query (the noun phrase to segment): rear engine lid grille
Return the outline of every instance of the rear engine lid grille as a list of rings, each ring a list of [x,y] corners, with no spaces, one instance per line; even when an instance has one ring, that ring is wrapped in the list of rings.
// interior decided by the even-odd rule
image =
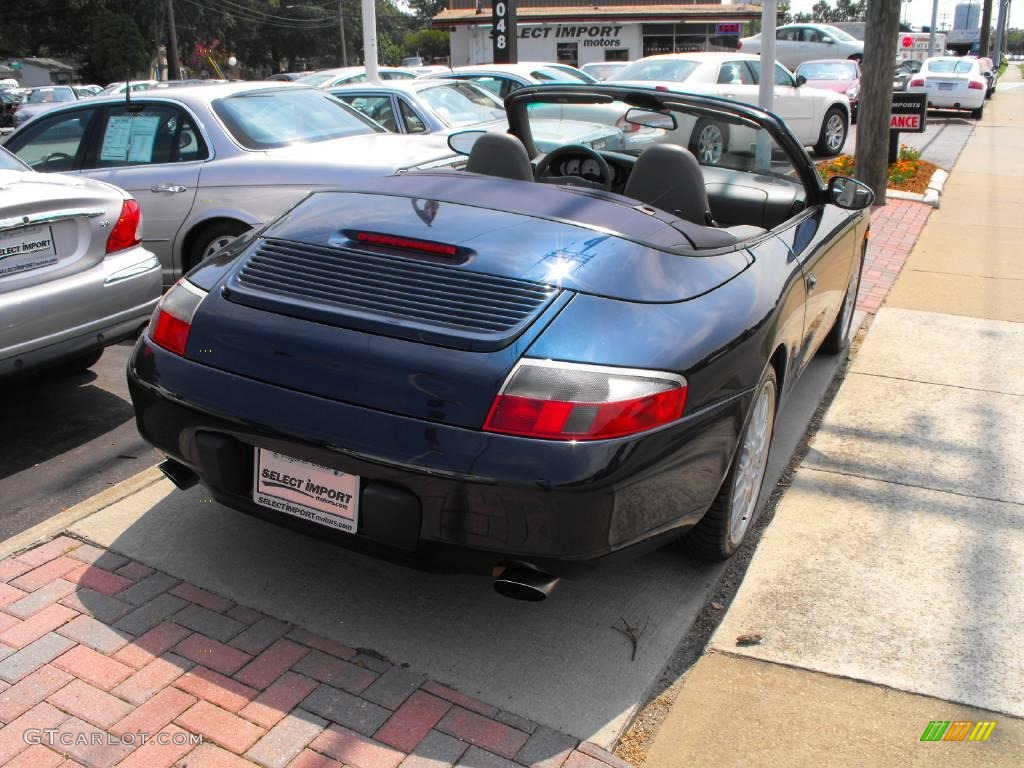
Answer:
[[[501,348],[515,339],[557,297],[558,289],[550,285],[473,272],[455,265],[446,265],[390,254],[375,253],[356,248],[324,246],[266,237],[258,241],[226,284],[226,296],[231,302],[327,324],[451,347],[484,351]]]

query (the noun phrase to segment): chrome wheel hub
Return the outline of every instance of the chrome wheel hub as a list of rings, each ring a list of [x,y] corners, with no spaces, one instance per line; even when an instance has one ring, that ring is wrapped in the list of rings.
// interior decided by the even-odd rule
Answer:
[[[701,131],[698,138],[698,159],[701,163],[711,165],[716,164],[720,161],[723,151],[724,138],[721,129],[716,125],[711,124],[705,126]]]
[[[226,235],[222,235],[210,241],[207,245],[202,254],[202,259],[204,260],[235,240],[238,236]]]
[[[844,143],[846,130],[845,122],[840,115],[832,114],[826,123],[825,135],[826,144],[831,151],[838,152]]]
[[[729,536],[734,545],[741,541],[749,526],[755,511],[761,486],[766,468],[774,422],[776,391],[773,383],[767,381],[758,392],[752,410],[749,424],[737,456],[736,477],[731,500],[731,516],[729,522]]]

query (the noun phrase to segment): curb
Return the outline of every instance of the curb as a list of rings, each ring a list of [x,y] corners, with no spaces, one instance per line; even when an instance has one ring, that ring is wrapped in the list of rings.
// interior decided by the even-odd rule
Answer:
[[[915,193],[892,189],[886,189],[886,199],[896,199],[920,202],[939,209],[941,195],[944,185],[949,177],[949,173],[938,167],[929,181],[928,187],[924,193]]]
[[[159,481],[164,477],[155,465],[121,482],[8,539],[0,544],[0,560],[19,553],[55,536],[76,522],[120,501],[137,492]]]

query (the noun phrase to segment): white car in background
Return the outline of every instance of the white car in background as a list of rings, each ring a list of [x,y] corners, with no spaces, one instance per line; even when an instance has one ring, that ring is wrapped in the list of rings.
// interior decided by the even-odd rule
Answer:
[[[607,61],[605,62],[596,62],[584,64],[580,67],[581,71],[599,81],[604,81],[623,69],[631,62],[619,61]]]
[[[864,42],[837,27],[825,24],[790,24],[776,28],[776,60],[792,69],[806,61],[821,59],[852,59],[858,61],[862,60],[864,52]],[[760,54],[762,39],[759,34],[740,39],[740,48],[744,53]]]
[[[472,65],[456,67],[449,71],[428,75],[432,78],[458,79],[469,80],[489,91],[502,100],[510,93],[522,87],[537,84],[566,83],[579,84],[581,79],[565,71],[547,64],[528,63],[516,64],[492,64]]]
[[[298,77],[293,81],[297,84],[327,89],[326,88],[353,83],[367,82],[366,69],[362,66],[353,66],[321,70]],[[378,75],[381,80],[405,80],[417,78],[417,73],[409,69],[386,67],[378,67]]]
[[[705,52],[701,53],[659,55],[640,59],[614,75],[608,83],[640,83],[707,96],[712,96],[757,106],[759,93],[760,60],[758,56],[732,52]],[[818,155],[829,157],[840,154],[846,141],[851,115],[849,100],[845,95],[828,90],[807,87],[786,68],[777,62],[775,67],[774,112],[784,120],[800,142],[813,148]],[[744,133],[710,116],[701,121],[690,137],[690,148],[703,164],[714,165]]]
[[[970,57],[934,57],[925,60],[920,71],[911,78],[907,88],[908,92],[927,94],[929,108],[970,110],[974,119],[980,119],[983,115],[985,101],[989,83],[984,76],[978,59]]]

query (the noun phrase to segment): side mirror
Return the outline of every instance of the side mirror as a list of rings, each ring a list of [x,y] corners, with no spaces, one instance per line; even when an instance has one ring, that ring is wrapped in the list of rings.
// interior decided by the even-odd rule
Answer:
[[[625,122],[634,125],[655,129],[660,129],[668,131],[677,129],[677,122],[674,114],[655,111],[638,108],[630,108],[625,114],[624,118]]]
[[[447,142],[450,149],[458,154],[468,156],[477,140],[487,132],[479,130],[468,130],[451,134],[448,138]]]
[[[828,36],[823,36],[821,40],[822,43],[827,44],[833,44],[834,42],[833,38],[832,38]]]
[[[803,74],[799,74],[795,76],[795,87],[799,87],[807,83],[807,79]]]
[[[871,206],[874,202],[875,196],[872,189],[860,181],[848,177],[836,176],[830,179],[828,185],[828,200],[838,207],[848,210],[862,210]]]

